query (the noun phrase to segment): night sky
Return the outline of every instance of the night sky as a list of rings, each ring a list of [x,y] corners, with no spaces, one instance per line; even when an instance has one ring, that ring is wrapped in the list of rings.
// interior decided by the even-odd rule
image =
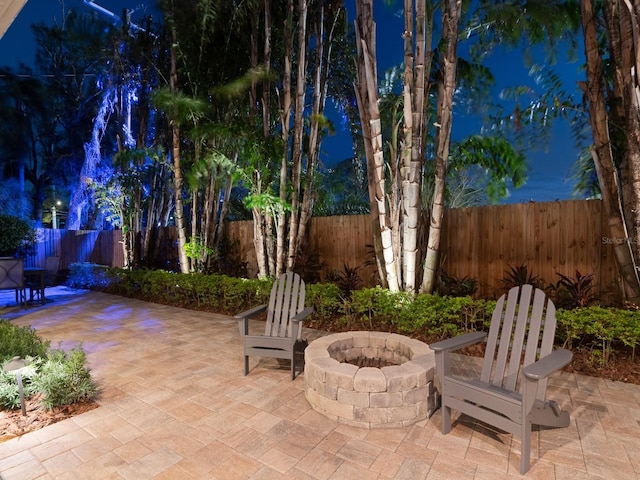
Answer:
[[[526,185],[519,189],[511,191],[510,197],[501,203],[563,200],[571,198],[573,183],[568,179],[571,166],[577,157],[577,151],[566,122],[558,122],[549,145],[541,145],[540,149],[526,154],[531,171]],[[64,17],[63,12],[72,7],[88,15],[98,15],[96,11],[79,0],[28,0],[22,11],[0,41],[0,65],[17,68],[20,62],[32,63],[35,51],[35,46],[29,25],[41,21],[49,24],[60,23]],[[401,36],[403,29],[403,19],[396,14],[397,8],[386,7],[382,0],[376,1],[374,13],[378,28],[379,77],[388,68],[403,61],[403,42]],[[520,52],[498,51],[489,58],[488,65],[502,82],[494,90],[496,96],[506,85],[533,84],[533,80],[529,77]],[[351,157],[349,133],[341,130],[340,122],[335,119],[337,134],[323,141],[324,161],[328,165]],[[154,0],[143,1],[131,0],[96,0],[97,4],[119,16],[124,8],[135,10],[132,16],[133,21],[153,10]],[[460,139],[469,133],[477,133],[477,119],[454,116],[453,139]],[[578,52],[580,62],[564,64],[560,70],[566,83],[565,88],[572,90],[577,88],[575,82],[585,75],[578,73],[582,52]],[[354,0],[345,0],[351,19],[355,16]]]

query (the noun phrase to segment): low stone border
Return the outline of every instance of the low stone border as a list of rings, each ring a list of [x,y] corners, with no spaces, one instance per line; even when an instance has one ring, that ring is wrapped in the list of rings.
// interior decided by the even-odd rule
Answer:
[[[341,423],[368,428],[396,428],[406,426],[427,418],[435,409],[437,402],[433,382],[435,362],[434,354],[425,343],[398,334],[379,332],[355,331],[328,335],[311,342],[305,351],[305,368],[304,373],[306,397],[313,409]],[[363,356],[382,358],[399,364],[380,368],[370,367],[359,367],[342,361]]]

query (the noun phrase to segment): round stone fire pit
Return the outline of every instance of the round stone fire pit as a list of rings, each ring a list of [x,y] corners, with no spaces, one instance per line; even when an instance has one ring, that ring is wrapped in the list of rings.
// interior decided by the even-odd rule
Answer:
[[[379,332],[355,331],[328,335],[311,342],[305,350],[305,365],[304,374],[306,399],[315,410],[339,422],[366,428],[396,428],[412,424],[428,417],[437,404],[433,381],[435,360],[434,354],[425,343],[397,334]]]

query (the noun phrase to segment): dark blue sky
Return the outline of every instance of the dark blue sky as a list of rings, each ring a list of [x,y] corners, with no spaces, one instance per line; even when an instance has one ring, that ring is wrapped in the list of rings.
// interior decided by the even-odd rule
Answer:
[[[527,160],[530,170],[526,184],[517,190],[511,189],[510,196],[500,203],[515,203],[533,201],[545,201],[564,200],[572,198],[574,182],[570,179],[571,168],[577,158],[578,152],[567,121],[557,119],[548,144],[542,144],[534,151],[527,152]],[[374,16],[377,26],[377,39],[379,79],[385,70],[403,61],[403,40],[401,36],[404,29],[404,20],[398,12],[403,3],[397,0],[394,7],[386,6],[384,0],[376,0],[374,6]],[[539,90],[529,73],[529,69],[525,64],[522,51],[509,51],[498,47],[486,60],[485,65],[490,68],[497,80],[497,84],[492,92],[495,102],[503,88],[521,85],[527,85]],[[565,55],[559,55],[558,61],[554,68],[562,77],[565,89],[569,91],[577,90],[576,80],[584,80],[584,74],[579,73],[583,51],[577,51],[579,62],[569,63]],[[471,134],[480,133],[480,124],[478,118],[464,117],[454,112],[452,135],[452,140],[459,140]],[[338,137],[324,141],[324,148],[338,153],[346,148],[348,153],[343,158],[350,157],[349,145],[341,147],[344,141]],[[355,0],[344,0],[351,18],[355,17]],[[463,56],[468,48],[462,41],[458,48],[459,55]],[[534,61],[542,63],[544,59],[543,51],[539,51],[539,55]]]
[[[570,169],[578,154],[566,122],[561,121],[556,123],[550,143],[526,154],[530,170],[527,182],[521,189],[511,190],[511,196],[502,203],[529,201],[547,201],[568,199],[572,197],[573,182],[569,181]],[[79,0],[28,0],[24,8],[0,42],[0,65],[7,65],[16,68],[20,62],[32,63],[35,50],[30,24],[41,21],[50,24],[63,21],[63,9],[75,8],[89,15],[96,15],[96,11]],[[401,36],[403,29],[403,20],[397,13],[400,1],[395,8],[385,6],[383,0],[376,0],[374,14],[378,28],[378,39],[379,77],[388,68],[401,62],[403,57],[403,42]],[[488,60],[488,65],[500,82],[493,91],[496,96],[503,87],[525,84],[533,85],[533,79],[529,75],[520,52],[496,51]],[[336,124],[338,134],[325,140],[323,147],[327,164],[352,157],[348,132],[340,130],[340,125]],[[119,15],[123,8],[135,9],[133,16],[134,22],[137,15],[142,16],[155,5],[155,0],[96,0],[97,4]],[[470,133],[478,133],[479,124],[472,119],[454,115],[453,139],[459,139]],[[559,64],[565,63],[560,69],[568,90],[576,89],[575,82],[584,76],[578,73],[579,63],[566,63],[566,59],[560,58]],[[355,16],[354,0],[345,0],[351,19]],[[464,47],[458,49],[463,53]]]

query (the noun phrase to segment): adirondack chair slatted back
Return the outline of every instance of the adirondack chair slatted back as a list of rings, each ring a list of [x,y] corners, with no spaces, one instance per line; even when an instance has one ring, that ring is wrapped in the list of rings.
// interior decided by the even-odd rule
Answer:
[[[551,301],[547,301],[544,292],[529,285],[512,288],[507,295],[501,296],[496,305],[491,322],[480,380],[506,390],[514,391],[521,386],[518,381],[523,367],[552,352],[556,326],[555,307]],[[544,400],[546,387],[546,379],[540,381],[536,399]]]
[[[274,283],[271,291],[267,314],[265,329],[265,336],[280,337],[290,337],[292,334],[292,327],[290,319],[304,309],[305,295],[305,283],[300,277],[292,272],[288,272],[280,277],[278,281]],[[298,331],[299,338],[302,331]]]

